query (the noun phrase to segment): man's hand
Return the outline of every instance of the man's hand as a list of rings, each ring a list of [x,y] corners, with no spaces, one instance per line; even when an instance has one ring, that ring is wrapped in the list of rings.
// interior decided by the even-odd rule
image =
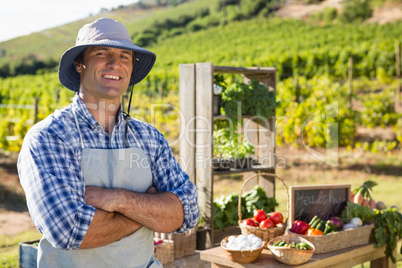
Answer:
[[[114,189],[110,189],[94,186],[87,186],[85,192],[85,197],[86,203],[93,206],[93,207],[101,209],[108,212],[113,212],[117,211],[113,208],[113,203],[114,203],[119,200],[117,199],[119,198],[118,191],[114,191]],[[149,194],[155,194],[159,193],[157,189],[153,186],[152,186],[147,189],[146,193]]]
[[[115,198],[118,198],[118,194],[116,197],[114,189],[111,189],[103,188],[95,186],[89,186],[85,188],[85,199],[87,204],[99,209],[101,209],[108,212],[113,212],[115,211],[113,207],[114,202],[116,202]]]
[[[159,193],[157,189],[153,186],[152,186],[148,188],[146,192],[147,193],[156,194],[154,193]]]
[[[143,226],[119,213],[112,213],[104,211],[100,209],[96,209],[95,214],[90,225],[88,230],[80,246],[80,249],[87,249],[99,247],[106,245],[119,240],[131,234]]]

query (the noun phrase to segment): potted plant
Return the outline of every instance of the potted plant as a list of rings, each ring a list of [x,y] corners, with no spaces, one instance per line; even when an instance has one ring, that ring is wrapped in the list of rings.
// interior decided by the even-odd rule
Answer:
[[[244,140],[244,141],[240,143],[236,142],[233,144],[236,146],[231,147],[231,159],[233,159],[232,164],[232,168],[237,169],[246,169],[251,168],[252,164],[252,159],[251,155],[254,154],[254,147],[248,140]]]
[[[234,131],[232,139],[227,142],[222,150],[222,158],[231,160],[231,168],[236,169],[246,169],[251,168],[252,164],[252,156],[254,153],[254,147],[251,142],[244,138],[244,136],[235,132]]]
[[[205,217],[200,216],[199,219],[196,230],[196,249],[199,250],[205,250],[206,248],[206,240],[208,229],[205,227],[206,221],[204,218]]]

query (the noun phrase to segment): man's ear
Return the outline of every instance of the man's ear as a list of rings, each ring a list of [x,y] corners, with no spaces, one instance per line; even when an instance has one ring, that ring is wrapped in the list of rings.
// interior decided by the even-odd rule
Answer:
[[[76,69],[77,72],[80,73],[81,73],[82,69],[82,63],[81,63],[77,61],[75,61]]]

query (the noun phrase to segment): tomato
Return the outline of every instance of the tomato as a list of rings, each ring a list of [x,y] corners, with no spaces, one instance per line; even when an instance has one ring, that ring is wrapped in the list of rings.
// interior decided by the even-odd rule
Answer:
[[[258,222],[259,223],[268,218],[267,217],[267,216],[265,212],[261,209],[258,209],[254,211],[253,216],[254,220]]]
[[[279,212],[274,212],[269,215],[269,219],[275,223],[276,224],[282,223],[283,221],[283,215]]]
[[[273,221],[269,219],[267,219],[263,220],[259,225],[259,228],[271,228],[275,227],[275,223]]]
[[[244,220],[243,219],[243,224],[246,225],[252,226],[255,227],[256,225],[256,224],[253,218],[249,218]]]

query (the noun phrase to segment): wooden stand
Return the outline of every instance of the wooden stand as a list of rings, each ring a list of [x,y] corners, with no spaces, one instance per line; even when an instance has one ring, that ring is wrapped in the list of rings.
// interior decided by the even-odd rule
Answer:
[[[213,171],[211,164],[213,156],[213,125],[215,118],[213,112],[213,73],[240,74],[246,84],[250,80],[258,80],[272,91],[276,91],[276,69],[271,67],[256,68],[258,67],[246,68],[225,67],[215,66],[211,63],[197,63],[195,64],[183,64],[179,66],[180,76],[180,109],[181,113],[180,132],[180,163],[182,167],[189,175],[198,188],[198,200],[202,217],[207,220],[206,227],[209,231],[206,248],[211,248],[214,244],[213,207],[213,177],[222,173]],[[254,144],[260,145],[255,150],[256,158],[265,160],[262,167],[249,170],[225,171],[225,174],[232,173],[242,173],[249,172],[258,173],[262,171],[275,173],[275,115],[262,124],[249,119],[245,119],[244,136]],[[269,177],[265,177],[259,183],[268,196],[275,197],[275,180]]]
[[[380,248],[374,248],[373,244],[365,244],[367,245],[357,246],[350,248],[322,254],[314,254],[308,262],[307,262],[296,267],[317,268],[322,268],[326,267],[337,268],[345,268],[360,264],[370,260],[372,268],[395,268],[398,266],[385,256],[384,252],[385,250],[385,246]],[[226,257],[222,248],[221,247],[217,247],[200,252],[200,260],[211,262],[211,267],[245,267],[254,268],[263,267],[268,268],[293,267],[278,262],[272,254],[269,249],[264,249],[259,258],[254,262],[246,264],[243,264],[232,262]],[[395,257],[398,250],[395,250]]]

